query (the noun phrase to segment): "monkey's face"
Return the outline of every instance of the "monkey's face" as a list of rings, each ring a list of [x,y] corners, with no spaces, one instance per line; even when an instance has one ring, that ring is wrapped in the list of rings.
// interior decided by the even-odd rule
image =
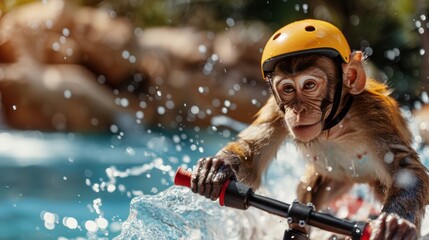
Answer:
[[[284,106],[285,112],[285,121],[290,132],[295,139],[302,142],[308,142],[318,137],[322,131],[323,128],[324,116],[322,108],[322,103],[327,95],[328,87],[328,74],[319,67],[315,66],[306,69],[297,73],[287,74],[283,73],[274,73],[273,84],[275,93],[279,98]]]

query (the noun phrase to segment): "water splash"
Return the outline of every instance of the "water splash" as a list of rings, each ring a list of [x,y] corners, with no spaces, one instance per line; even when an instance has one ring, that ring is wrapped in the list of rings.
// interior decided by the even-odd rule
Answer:
[[[109,180],[95,183],[91,183],[89,179],[86,180],[86,185],[90,186],[96,192],[101,192],[106,191],[111,193],[117,190],[121,192],[126,192],[127,190],[125,186],[121,184],[118,184],[118,178],[126,178],[136,176],[141,176],[145,173],[147,178],[151,178],[149,172],[154,169],[158,169],[164,174],[168,175],[170,182],[175,173],[171,165],[165,164],[162,158],[156,158],[152,162],[138,166],[132,167],[121,171],[114,166],[106,168],[106,174]],[[132,190],[127,192],[127,195],[132,196],[139,196],[143,194],[141,191]],[[154,193],[158,192],[157,188],[152,188],[151,192]],[[164,179],[164,184],[167,184],[165,180]],[[96,206],[93,208],[97,210]]]
[[[253,228],[255,219],[248,216],[244,217],[247,213],[219,207],[216,203],[201,197],[193,193],[188,189],[177,187],[172,187],[157,195],[144,195],[133,199],[131,203],[131,208],[129,218],[123,226],[122,233],[114,239],[118,240],[123,239],[251,239],[255,237],[255,232]]]

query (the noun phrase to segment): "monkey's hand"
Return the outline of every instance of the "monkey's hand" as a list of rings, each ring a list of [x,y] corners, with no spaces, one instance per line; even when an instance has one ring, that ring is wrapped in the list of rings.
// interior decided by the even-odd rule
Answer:
[[[191,188],[194,193],[197,193],[213,200],[216,200],[219,196],[222,187],[224,183],[227,179],[235,178],[235,174],[230,163],[219,157],[208,157],[199,159],[195,168],[192,173],[191,182]]]
[[[395,239],[402,240],[400,239],[407,240],[412,240],[417,239],[419,235],[416,226],[408,220],[402,218],[395,214],[391,213],[390,214],[386,213],[382,213],[378,218],[371,223],[371,226],[373,230],[370,239],[373,240]]]

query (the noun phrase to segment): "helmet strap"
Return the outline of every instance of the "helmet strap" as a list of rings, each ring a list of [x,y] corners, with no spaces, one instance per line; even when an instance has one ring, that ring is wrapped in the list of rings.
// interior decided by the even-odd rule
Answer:
[[[268,81],[267,82],[270,89],[276,101],[279,108],[283,113],[285,112],[285,108],[284,104],[281,100],[277,93],[274,89],[273,84],[273,79],[270,73],[269,75],[268,73],[267,77]]]
[[[350,95],[347,100],[347,101],[344,106],[339,113],[335,116],[336,112],[337,112],[340,105],[342,95],[343,79],[343,73],[341,65],[341,59],[337,57],[338,61],[338,76],[339,81],[337,82],[335,91],[334,96],[332,108],[329,115],[328,116],[325,121],[324,124],[323,130],[327,130],[335,126],[336,125],[345,117],[351,106],[353,101],[353,96]]]

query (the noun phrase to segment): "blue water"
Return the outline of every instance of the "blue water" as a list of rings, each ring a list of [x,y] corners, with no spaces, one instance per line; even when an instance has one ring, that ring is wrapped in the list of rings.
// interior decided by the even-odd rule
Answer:
[[[172,133],[143,130],[139,132],[107,134],[48,133],[19,131],[3,131],[0,135],[0,239],[57,239],[61,237],[68,239],[81,237],[85,239],[112,238],[118,235],[122,229],[122,224],[127,218],[130,211],[130,203],[133,197],[144,195],[153,195],[163,191],[172,185],[172,175],[178,166],[191,167],[199,157],[213,154],[236,133],[228,130],[214,131],[210,129],[205,131],[197,129]],[[101,225],[94,224],[101,219]]]

